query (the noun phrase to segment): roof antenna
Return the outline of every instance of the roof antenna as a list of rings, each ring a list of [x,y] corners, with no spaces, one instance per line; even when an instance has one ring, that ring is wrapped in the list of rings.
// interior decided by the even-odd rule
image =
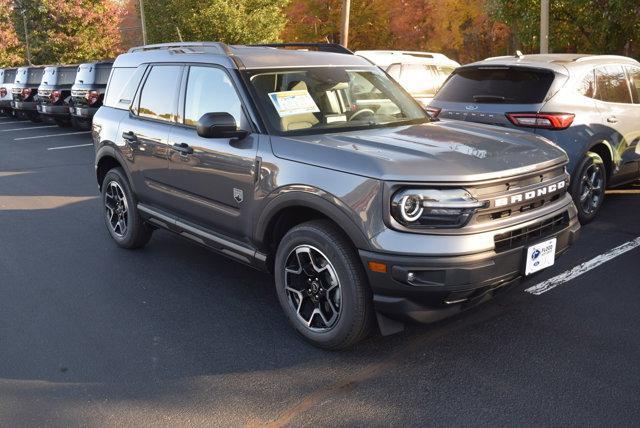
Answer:
[[[518,57],[520,59],[524,58],[524,54],[519,50],[516,50],[516,57]]]

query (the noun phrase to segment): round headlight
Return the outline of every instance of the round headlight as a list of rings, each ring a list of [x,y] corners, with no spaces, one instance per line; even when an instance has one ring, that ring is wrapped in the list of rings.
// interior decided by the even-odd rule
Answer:
[[[406,195],[401,199],[400,206],[400,211],[403,219],[408,222],[412,222],[418,219],[422,215],[423,211],[421,204],[421,198],[417,195],[409,194],[411,195]]]

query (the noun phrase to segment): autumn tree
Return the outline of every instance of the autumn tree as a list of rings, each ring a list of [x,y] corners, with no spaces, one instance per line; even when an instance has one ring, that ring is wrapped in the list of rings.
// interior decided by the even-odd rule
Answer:
[[[14,27],[12,24],[13,8],[13,2],[10,0],[0,0],[0,67],[20,65],[25,62],[22,46],[19,40]]]
[[[286,21],[283,9],[287,4],[288,0],[158,0],[145,4],[149,42],[155,43],[179,40],[179,35],[186,41],[219,41],[232,44],[241,44],[277,41]]]
[[[290,42],[325,42],[340,43],[340,28],[342,8],[342,0],[294,0],[287,10],[288,25],[282,35],[283,40]],[[351,2],[349,47],[353,49],[375,49],[386,48],[392,41],[392,35],[389,25],[390,2],[386,0],[355,0]]]
[[[119,1],[115,0],[20,0],[14,12],[14,24],[21,29],[23,10],[27,18],[32,59],[35,64],[56,63],[75,63],[113,57],[121,52],[121,36],[119,28],[124,14],[124,9]]]

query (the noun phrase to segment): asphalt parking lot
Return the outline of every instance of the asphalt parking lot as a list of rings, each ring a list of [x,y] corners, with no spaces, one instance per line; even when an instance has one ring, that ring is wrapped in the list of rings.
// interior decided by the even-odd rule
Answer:
[[[0,125],[0,426],[137,426],[152,425],[233,426],[250,425],[336,426],[565,425],[638,425],[640,416],[640,246],[632,247],[591,269],[593,261],[572,272],[580,275],[564,282],[557,280],[540,295],[525,291],[640,237],[640,184],[611,192],[599,219],[583,228],[581,240],[551,268],[503,292],[496,299],[461,316],[430,326],[413,325],[393,337],[374,337],[348,352],[323,352],[303,342],[287,324],[269,278],[166,232],[157,232],[144,250],[131,252],[117,248],[104,228],[93,168],[93,150],[89,133],[2,117]]]

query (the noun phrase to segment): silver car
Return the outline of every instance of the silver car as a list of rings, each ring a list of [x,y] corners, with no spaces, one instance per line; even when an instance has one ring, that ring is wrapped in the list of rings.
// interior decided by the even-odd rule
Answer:
[[[463,66],[455,71],[428,107],[431,114],[443,119],[454,119],[528,130],[555,142],[568,153],[570,160],[568,169],[573,178],[570,191],[578,209],[580,221],[584,223],[593,219],[602,205],[606,187],[616,186],[640,179],[640,63],[630,58],[619,56],[602,56],[571,54],[551,54],[498,57]]]

